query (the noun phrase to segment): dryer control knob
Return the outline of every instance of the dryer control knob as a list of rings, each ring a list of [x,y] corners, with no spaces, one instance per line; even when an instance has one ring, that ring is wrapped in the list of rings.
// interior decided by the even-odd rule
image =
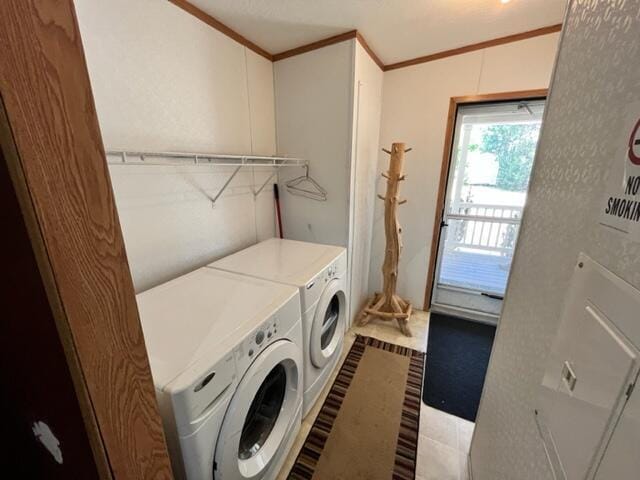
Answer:
[[[255,338],[256,344],[260,345],[264,340],[265,335],[263,331],[258,331]]]

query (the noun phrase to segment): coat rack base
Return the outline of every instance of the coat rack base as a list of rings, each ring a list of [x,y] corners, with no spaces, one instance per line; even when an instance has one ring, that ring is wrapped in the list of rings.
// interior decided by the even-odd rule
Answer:
[[[378,318],[384,321],[392,321],[395,319],[401,332],[406,336],[411,337],[412,335],[408,325],[408,322],[412,312],[412,307],[411,303],[394,294],[390,298],[377,291],[369,301],[359,315],[358,322],[359,326],[365,326],[373,319]]]

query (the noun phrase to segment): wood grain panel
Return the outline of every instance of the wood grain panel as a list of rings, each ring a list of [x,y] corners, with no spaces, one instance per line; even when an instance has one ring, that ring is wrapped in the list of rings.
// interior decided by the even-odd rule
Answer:
[[[433,228],[428,269],[424,303],[423,310],[428,311],[430,310],[435,273],[436,260],[441,233],[441,225],[443,217],[444,202],[445,198],[453,140],[454,131],[458,105],[454,98],[450,98],[445,134],[444,148],[440,171],[434,223]]]
[[[167,0],[171,3],[189,13],[220,32],[267,59],[273,62],[273,56],[268,52],[232,29],[207,13],[185,0]]]
[[[331,45],[355,38],[357,37],[357,30],[352,30],[347,32],[333,36],[295,48],[278,53],[273,55],[273,61],[279,61],[287,58],[305,53]]]
[[[450,167],[457,113],[459,105],[478,104],[492,102],[540,99],[546,98],[549,89],[534,89],[525,91],[507,92],[451,97],[447,116],[445,134],[443,155],[441,165],[435,214],[429,260],[423,310],[429,312],[431,304],[438,250],[441,236],[441,224],[443,219],[447,186]]]
[[[112,479],[110,470],[70,335],[56,297],[55,289],[30,199],[24,187],[24,179],[18,169],[19,159],[2,99],[0,97],[0,203],[3,209],[3,223],[5,230],[1,249],[3,272],[11,281],[4,282],[0,294],[3,316],[0,326],[0,338],[4,339],[0,353],[0,395],[3,412],[6,416],[2,431],[12,441],[4,443],[3,453],[0,457],[0,471],[11,471],[15,478],[45,478],[49,479],[86,478]],[[33,435],[32,426],[35,421],[44,421],[62,445],[63,463],[59,464],[42,446]]]
[[[513,92],[502,92],[474,95],[452,97],[452,100],[458,105],[463,104],[484,103],[491,102],[508,101],[521,100],[544,99],[548,93],[548,89],[534,89],[530,90],[526,90]]]
[[[383,70],[388,71],[420,64],[452,56],[466,53],[487,48],[549,34],[560,31],[562,27],[561,23],[549,26],[511,35],[469,45],[407,60],[391,64],[386,65]]]
[[[114,478],[172,478],[171,470],[153,386],[125,252],[72,0],[5,0],[0,3],[0,91],[5,102],[7,116],[12,127],[20,163],[17,167],[24,176],[24,190],[30,197],[59,298],[73,343],[111,469]]]

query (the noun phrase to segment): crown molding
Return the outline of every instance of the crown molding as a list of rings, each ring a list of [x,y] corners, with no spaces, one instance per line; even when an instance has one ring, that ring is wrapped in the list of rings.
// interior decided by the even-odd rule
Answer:
[[[375,53],[368,44],[365,39],[360,32],[356,31],[356,37],[365,51],[368,53],[371,58],[378,66],[381,70],[385,71],[385,65],[381,60]]]
[[[167,0],[171,3],[192,15],[205,23],[249,49],[269,60],[273,62],[273,56],[268,52],[221,22],[217,19],[197,7],[186,0]]]
[[[540,28],[507,36],[501,37],[456,48],[391,64],[385,65],[384,71],[388,71],[429,62],[452,56],[458,55],[495,46],[501,45],[557,32],[561,30],[563,24],[556,24],[549,26]]]
[[[491,47],[519,41],[560,31],[563,24],[557,24],[472,44],[390,64],[385,65],[369,45],[362,34],[357,30],[352,30],[278,53],[272,54],[267,51],[186,0],[167,0],[171,3],[194,16],[208,25],[270,61],[275,62],[318,49],[355,38],[381,70],[388,71],[412,66]]]
[[[356,38],[358,33],[357,30],[351,30],[344,33],[336,35],[317,41],[291,49],[279,53],[273,54],[273,60],[274,62],[278,61],[325,47],[331,45],[355,38]]]

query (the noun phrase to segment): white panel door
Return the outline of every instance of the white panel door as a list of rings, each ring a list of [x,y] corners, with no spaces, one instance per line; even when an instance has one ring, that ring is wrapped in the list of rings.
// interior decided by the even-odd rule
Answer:
[[[613,433],[611,440],[606,450],[596,474],[595,480],[636,480],[640,474],[640,456],[638,450],[640,443],[640,393],[635,389],[626,405]]]

